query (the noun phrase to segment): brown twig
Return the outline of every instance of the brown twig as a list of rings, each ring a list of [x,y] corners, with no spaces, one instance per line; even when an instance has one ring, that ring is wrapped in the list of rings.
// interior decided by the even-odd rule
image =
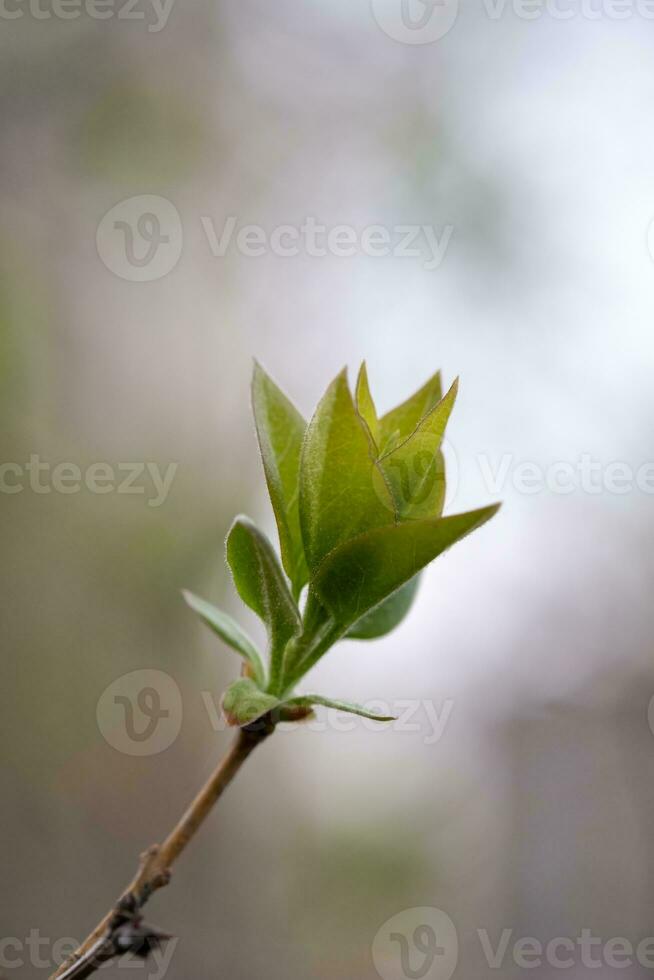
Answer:
[[[117,902],[78,948],[51,976],[48,980],[84,980],[91,975],[105,962],[130,950],[140,955],[146,955],[149,950],[168,937],[152,927],[143,926],[139,913],[153,892],[169,883],[171,867],[202,824],[219,798],[250,754],[275,729],[272,719],[260,719],[255,725],[239,729],[230,749],[162,845],[154,844],[142,855],[139,870]]]

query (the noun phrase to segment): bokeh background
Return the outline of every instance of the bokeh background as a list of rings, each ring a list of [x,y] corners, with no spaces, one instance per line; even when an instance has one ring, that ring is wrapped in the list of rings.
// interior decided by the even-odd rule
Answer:
[[[235,657],[195,621],[178,594],[184,585],[231,610],[259,637],[257,624],[239,609],[223,561],[223,538],[233,514],[244,510],[273,532],[249,414],[251,358],[257,357],[307,415],[336,371],[365,357],[381,410],[404,398],[437,368],[462,382],[447,455],[456,473],[449,511],[503,499],[501,515],[430,568],[412,614],[394,635],[373,644],[344,643],[314,670],[310,687],[337,698],[429,701],[445,722],[439,739],[419,704],[413,731],[370,727],[282,732],[256,754],[148,910],[148,918],[179,936],[166,977],[376,978],[372,940],[384,922],[406,909],[432,906],[448,913],[459,935],[458,977],[559,975],[555,964],[525,972],[510,951],[519,937],[623,937],[634,943],[654,934],[654,741],[647,714],[653,692],[653,496],[633,481],[623,493],[601,484],[612,462],[634,472],[652,460],[654,265],[646,244],[654,203],[652,23],[640,13],[591,15],[570,2],[571,17],[521,18],[509,4],[494,18],[480,0],[462,0],[453,28],[433,43],[407,44],[383,31],[368,1],[175,0],[160,31],[152,7],[140,0],[141,19],[56,16],[52,8],[6,5],[0,18],[1,176],[0,286],[2,461],[22,466],[35,454],[50,465],[139,462],[177,465],[171,490],[160,507],[146,493],[1,493],[4,681],[2,685],[1,934],[23,945],[3,948],[5,977],[48,976],[54,939],[85,936],[131,876],[139,850],[162,838],[230,741],[207,709],[239,669]],[[211,254],[205,221],[220,231],[229,215],[267,230],[313,217],[327,227],[420,224],[453,231],[442,263],[428,270],[421,257],[340,256]],[[179,736],[164,752],[135,757],[110,745],[97,724],[97,705],[108,684],[134,669],[164,670],[180,688],[184,713]],[[161,278],[141,282],[122,277],[100,257],[95,236],[108,209],[136,195],[161,195],[178,210],[182,231],[178,262]],[[549,467],[587,458],[597,467],[594,493],[575,476],[570,492],[556,492]],[[479,929],[497,946],[504,928],[513,932],[499,971],[485,959]],[[611,962],[590,970],[575,952],[568,976],[613,976]],[[527,462],[551,478],[527,491],[515,472]],[[46,939],[36,957],[25,945],[33,930]],[[636,963],[620,975],[644,977],[652,970]],[[397,962],[383,980],[406,977]],[[152,962],[137,975],[158,975]]]

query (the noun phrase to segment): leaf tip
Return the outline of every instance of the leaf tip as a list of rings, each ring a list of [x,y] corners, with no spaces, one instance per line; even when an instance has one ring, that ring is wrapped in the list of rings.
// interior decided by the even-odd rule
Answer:
[[[227,536],[228,539],[233,530],[238,526],[249,528],[255,527],[254,521],[250,517],[243,513],[240,513],[233,518]]]
[[[497,502],[479,509],[479,520],[475,527],[478,528],[482,526],[494,517],[502,507],[502,502]]]

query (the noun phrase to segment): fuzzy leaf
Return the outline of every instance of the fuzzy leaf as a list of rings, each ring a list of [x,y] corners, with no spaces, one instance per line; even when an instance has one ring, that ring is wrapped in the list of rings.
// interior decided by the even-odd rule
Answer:
[[[499,504],[452,516],[411,521],[403,524],[371,530],[340,546],[323,563],[311,584],[335,621],[348,628],[412,578],[423,568],[455,542],[490,519],[498,511]]]
[[[303,612],[303,632],[289,643],[284,657],[283,666],[278,686],[272,689],[281,694],[287,693],[292,690],[302,676],[312,667],[343,634],[344,630],[331,616],[310,583]]]
[[[234,521],[226,542],[227,560],[230,566],[236,587],[242,599],[263,621],[267,627],[270,645],[271,681],[277,680],[286,643],[300,632],[301,624],[298,609],[290,593],[276,554],[267,538],[249,518],[242,515]]]
[[[308,572],[304,555],[299,520],[299,472],[302,444],[307,425],[298,411],[257,362],[255,362],[252,383],[252,402],[256,429],[267,485],[278,529],[282,562],[297,598],[308,578]]]
[[[379,425],[376,408],[370,391],[365,360],[361,365],[357,380],[356,391],[356,407],[359,414],[366,424],[376,447],[379,445]]]
[[[251,678],[240,678],[232,683],[225,692],[222,705],[223,712],[229,724],[233,726],[241,726],[251,724],[275,708],[279,703],[278,699],[262,691]]]
[[[437,516],[442,510],[445,492],[444,461],[440,449],[446,426],[455,402],[458,389],[458,381],[455,381],[448,392],[420,422],[413,432],[380,458],[379,464],[391,489],[399,519],[403,520]]]
[[[416,392],[407,400],[384,415],[380,420],[380,445],[384,451],[388,449],[390,444],[395,444],[395,440],[402,440],[411,434],[421,420],[442,398],[441,372],[437,372]]]
[[[317,705],[336,709],[348,713],[360,716],[364,718],[381,722],[387,722],[396,720],[394,716],[379,715],[366,709],[362,706],[356,704],[328,698],[318,695],[311,694],[309,695],[296,697],[289,700],[284,703],[284,707],[289,706],[295,706],[304,708],[308,708]]]
[[[228,615],[210,603],[187,590],[183,590],[182,594],[186,602],[208,627],[226,643],[241,655],[252,668],[257,682],[265,686],[265,669],[260,655],[253,642],[237,622]]]
[[[381,603],[356,622],[348,631],[347,638],[363,640],[379,638],[387,634],[397,627],[407,615],[413,604],[418,587],[420,575],[416,575]]]
[[[358,415],[343,370],[330,385],[308,426],[303,449],[300,474],[300,520],[306,557],[310,571],[314,571],[332,549],[366,530],[392,523],[394,519],[394,506],[390,492],[376,466],[371,439]]]

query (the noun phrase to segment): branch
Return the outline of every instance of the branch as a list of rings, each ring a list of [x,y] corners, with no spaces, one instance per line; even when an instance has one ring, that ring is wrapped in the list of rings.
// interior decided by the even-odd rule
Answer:
[[[138,872],[116,903],[79,947],[51,976],[48,980],[84,980],[91,975],[104,963],[128,951],[144,957],[168,936],[142,922],[140,911],[154,892],[169,883],[171,875],[171,867],[205,820],[217,801],[251,753],[274,729],[274,722],[267,718],[239,730],[229,751],[161,846],[155,843],[142,856]]]

